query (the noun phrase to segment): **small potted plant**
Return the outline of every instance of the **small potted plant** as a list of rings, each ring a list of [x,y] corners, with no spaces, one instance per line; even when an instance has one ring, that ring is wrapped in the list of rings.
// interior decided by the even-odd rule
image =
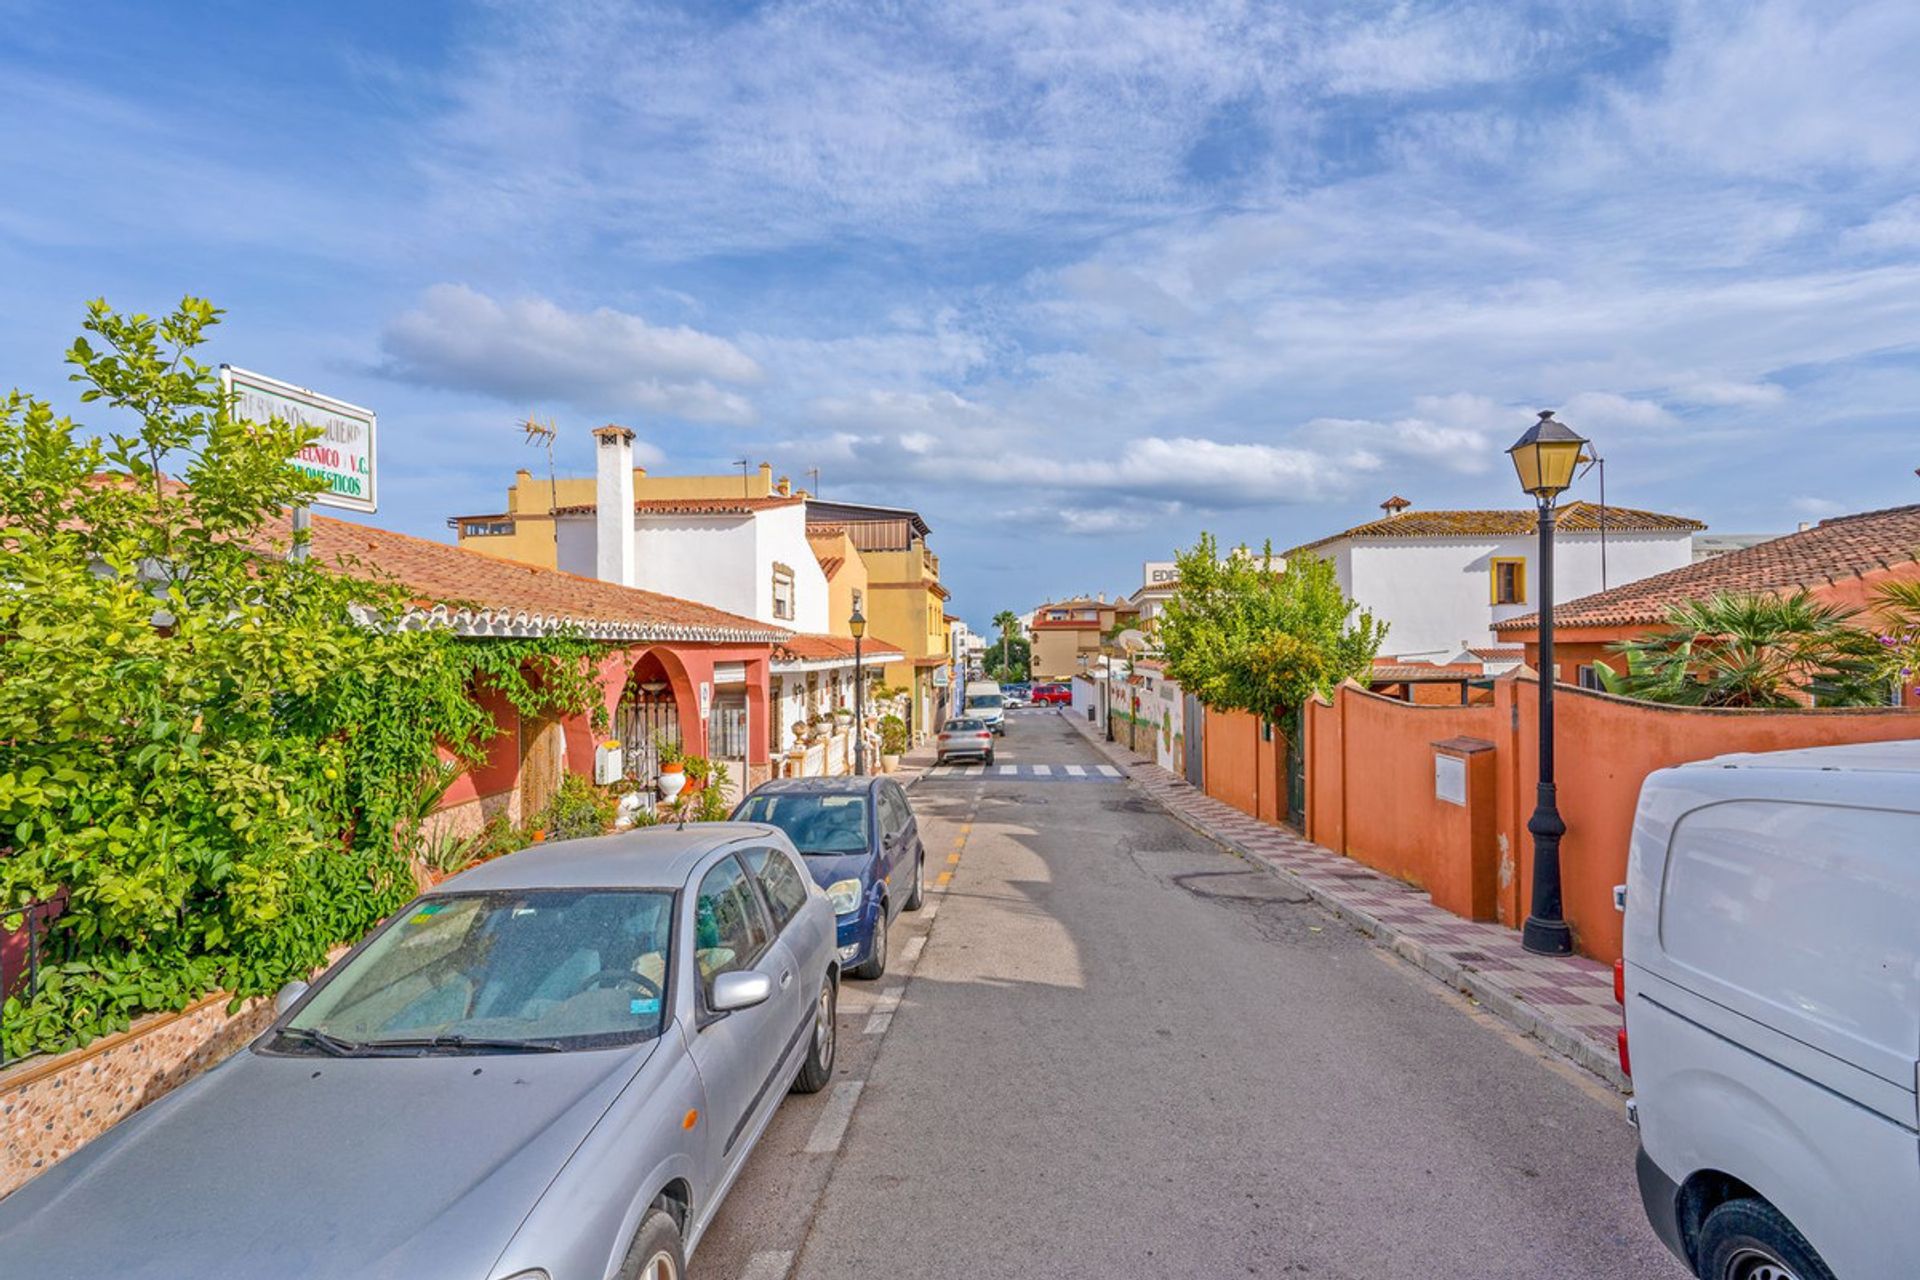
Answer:
[[[890,773],[897,770],[907,746],[907,730],[905,722],[898,715],[888,715],[880,721],[882,771]]]
[[[685,764],[685,753],[681,744],[662,733],[656,732],[653,742],[659,772],[657,782],[663,799],[671,803],[686,785]]]

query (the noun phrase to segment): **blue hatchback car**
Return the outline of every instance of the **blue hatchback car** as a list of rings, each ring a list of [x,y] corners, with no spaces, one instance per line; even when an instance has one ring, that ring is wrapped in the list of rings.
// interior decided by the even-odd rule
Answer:
[[[788,835],[813,878],[825,890],[837,916],[837,939],[843,971],[856,978],[877,979],[885,973],[888,955],[887,926],[900,912],[918,910],[924,902],[924,851],[914,814],[899,783],[882,777],[847,776],[828,778],[777,779],[759,786],[735,808],[733,820],[775,825]]]

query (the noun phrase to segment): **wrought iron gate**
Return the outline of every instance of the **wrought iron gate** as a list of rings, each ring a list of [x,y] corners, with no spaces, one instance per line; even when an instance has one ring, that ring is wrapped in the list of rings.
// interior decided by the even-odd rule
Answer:
[[[659,772],[657,741],[666,741],[677,746],[682,743],[677,704],[669,687],[652,693],[637,685],[630,685],[617,706],[615,732],[623,747],[623,772],[627,778],[649,783]]]

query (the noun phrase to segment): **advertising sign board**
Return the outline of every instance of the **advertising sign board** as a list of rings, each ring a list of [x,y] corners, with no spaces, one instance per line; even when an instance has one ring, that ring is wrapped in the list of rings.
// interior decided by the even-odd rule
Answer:
[[[294,462],[304,471],[322,481],[326,488],[314,497],[313,504],[367,513],[377,512],[376,465],[376,417],[373,412],[266,376],[224,365],[220,368],[224,390],[236,397],[235,414],[245,421],[265,422],[274,418],[321,429],[320,438],[302,450]]]

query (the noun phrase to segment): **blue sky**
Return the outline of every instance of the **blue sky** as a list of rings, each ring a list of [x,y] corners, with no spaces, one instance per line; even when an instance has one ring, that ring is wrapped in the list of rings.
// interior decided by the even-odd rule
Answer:
[[[1071,590],[1120,590],[1200,531],[1288,546],[1365,519],[1393,492],[1421,506],[1517,504],[1504,448],[1545,405],[1598,442],[1614,501],[1697,515],[1721,531],[1783,530],[1826,514],[1920,501],[1920,128],[1920,9],[1898,2],[1584,3],[945,3],[124,5],[0,0],[0,381],[72,405],[60,357],[90,296],[151,312],[192,291],[229,310],[211,355],[375,407],[383,424],[381,524],[439,537],[450,513],[497,509],[514,467],[536,463],[514,427],[531,410],[562,425],[561,466],[585,471],[592,425],[625,422],[660,470],[717,470],[744,456],[798,478],[818,466],[826,496],[918,505],[932,524],[957,611],[973,622]]]

